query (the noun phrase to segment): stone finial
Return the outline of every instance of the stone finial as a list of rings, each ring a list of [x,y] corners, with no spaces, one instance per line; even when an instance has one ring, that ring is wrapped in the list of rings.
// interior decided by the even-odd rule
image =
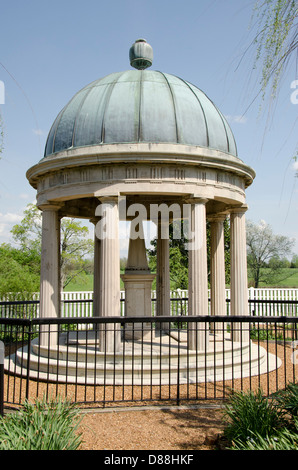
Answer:
[[[153,48],[149,45],[145,39],[137,39],[130,49],[129,53],[130,65],[135,68],[139,70],[143,70],[151,66],[153,61]]]

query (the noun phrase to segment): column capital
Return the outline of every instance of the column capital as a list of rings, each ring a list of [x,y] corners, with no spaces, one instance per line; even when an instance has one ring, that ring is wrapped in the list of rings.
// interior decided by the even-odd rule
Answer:
[[[235,207],[231,207],[229,210],[230,214],[241,214],[245,213],[248,209],[248,205],[247,204],[243,204],[242,206]]]
[[[119,195],[117,194],[113,194],[109,195],[97,196],[97,199],[102,203],[108,203],[110,202],[119,203]]]
[[[195,196],[191,196],[185,199],[185,201],[186,203],[191,204],[202,204],[206,205],[208,203],[209,199]]]
[[[213,222],[224,222],[226,220],[227,216],[227,214],[225,213],[219,213],[217,214],[213,214],[207,215],[207,220],[212,223]]]
[[[39,210],[44,211],[58,211],[63,207],[64,203],[62,202],[52,202],[54,203],[50,203],[42,204],[37,206]]]

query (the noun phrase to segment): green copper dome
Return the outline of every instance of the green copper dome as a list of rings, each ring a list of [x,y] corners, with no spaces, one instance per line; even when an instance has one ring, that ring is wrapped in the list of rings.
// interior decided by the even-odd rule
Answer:
[[[109,75],[91,83],[76,94],[58,115],[49,133],[45,151],[45,157],[68,149],[82,147],[108,144],[127,143],[169,143],[203,147],[221,151],[237,157],[237,152],[234,137],[227,121],[218,109],[202,91],[195,86],[178,77],[169,74],[151,70],[143,70],[139,68]],[[148,55],[151,62],[153,56],[149,49]],[[130,58],[132,63],[132,54],[130,50]]]

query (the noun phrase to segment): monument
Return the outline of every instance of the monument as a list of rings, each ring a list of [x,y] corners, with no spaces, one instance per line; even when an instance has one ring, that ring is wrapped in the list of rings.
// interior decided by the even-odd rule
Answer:
[[[245,189],[254,182],[255,172],[238,157],[234,136],[227,120],[211,100],[199,88],[185,80],[167,73],[152,70],[153,56],[152,47],[143,39],[138,39],[129,50],[131,69],[121,72],[114,72],[91,83],[75,94],[59,113],[49,132],[43,159],[27,171],[27,178],[37,192],[37,205],[42,212],[42,252],[40,302],[40,317],[60,317],[59,248],[60,221],[62,217],[90,219],[95,225],[93,317],[120,317],[119,220],[132,221],[127,267],[122,277],[125,287],[125,315],[131,317],[151,315],[151,287],[154,276],[148,268],[142,226],[143,221],[152,220],[157,228],[156,314],[164,317],[170,316],[169,244],[168,229],[170,221],[188,219],[188,234],[189,266],[188,316],[205,316],[209,315],[206,228],[207,219],[211,224],[211,315],[226,315],[225,284],[224,219],[230,217],[231,243],[231,315],[248,315],[245,222],[246,202]],[[102,335],[95,353],[121,354],[122,341],[140,342],[154,339],[146,322],[140,329],[133,323],[124,330]],[[185,340],[185,351],[204,354],[212,349],[211,333],[190,327]],[[61,339],[56,332],[39,336],[39,350],[55,349]],[[249,344],[248,332],[235,330],[233,341],[247,348]],[[98,372],[92,372],[95,382],[101,383],[98,359]],[[116,357],[123,364],[124,358]]]

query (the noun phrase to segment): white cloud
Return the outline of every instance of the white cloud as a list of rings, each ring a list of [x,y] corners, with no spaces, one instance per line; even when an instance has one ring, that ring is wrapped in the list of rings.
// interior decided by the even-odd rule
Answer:
[[[0,222],[0,245],[3,243],[10,243],[11,241],[11,235],[10,231],[12,227],[12,225],[8,225],[10,224]]]
[[[14,225],[20,222],[23,218],[24,217],[18,214],[12,213],[7,212],[9,213],[4,214],[0,213],[0,244],[3,243],[11,243],[11,230]]]
[[[29,195],[25,193],[22,193],[19,195],[20,199],[28,199],[31,197]]]
[[[4,214],[0,213],[0,221],[5,224],[20,222],[22,220],[23,216],[19,215],[20,214],[8,213]]]
[[[36,135],[41,135],[39,136],[44,135],[44,131],[40,129],[33,129],[33,133]]]
[[[243,115],[225,115],[226,119],[231,123],[245,124],[247,121],[247,117],[246,117]]]

